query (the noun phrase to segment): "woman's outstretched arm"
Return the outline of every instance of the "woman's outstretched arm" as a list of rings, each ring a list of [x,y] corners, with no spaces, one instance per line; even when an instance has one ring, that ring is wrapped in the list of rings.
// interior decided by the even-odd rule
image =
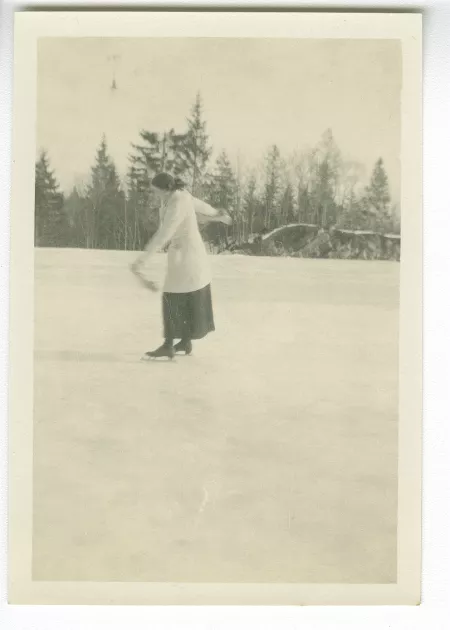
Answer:
[[[132,267],[135,269],[144,263],[146,259],[164,247],[170,241],[176,230],[186,215],[186,209],[182,201],[178,200],[172,200],[168,206],[160,226],[158,230],[145,246],[143,253],[140,254]]]
[[[195,211],[198,219],[200,223],[215,222],[221,222],[229,225],[232,221],[228,213],[223,209],[217,209],[205,202],[197,198],[192,197],[193,202]]]

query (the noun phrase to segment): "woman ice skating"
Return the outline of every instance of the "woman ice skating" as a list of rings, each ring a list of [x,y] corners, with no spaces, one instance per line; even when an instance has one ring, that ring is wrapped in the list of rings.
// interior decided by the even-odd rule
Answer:
[[[161,250],[169,243],[167,262],[167,270],[162,297],[164,332],[164,343],[157,349],[146,353],[142,359],[150,359],[166,357],[172,359],[178,351],[189,355],[192,350],[192,340],[200,339],[215,330],[211,293],[211,278],[207,253],[198,226],[198,222],[214,221],[230,224],[232,220],[225,211],[217,210],[204,202],[192,196],[185,188],[184,182],[167,173],[160,173],[152,179],[152,188],[161,200],[160,227],[141,254],[132,266],[132,270],[139,275],[141,268],[149,257],[157,251]],[[148,283],[150,288],[157,289],[153,283]],[[175,339],[180,341],[174,346]]]

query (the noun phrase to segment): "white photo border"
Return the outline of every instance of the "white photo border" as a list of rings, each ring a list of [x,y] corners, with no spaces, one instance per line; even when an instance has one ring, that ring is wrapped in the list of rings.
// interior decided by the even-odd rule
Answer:
[[[420,603],[421,545],[422,337],[422,19],[421,14],[245,12],[71,12],[20,12],[15,15],[12,172],[10,310],[10,428],[9,432],[10,486],[9,521],[9,602],[16,604],[36,604],[277,605],[416,605]],[[225,37],[393,39],[401,40],[403,61],[401,179],[402,240],[400,302],[399,409],[398,579],[396,584],[377,585],[323,584],[196,584],[107,582],[36,582],[31,578],[32,524],[34,254],[34,175],[36,130],[37,40],[44,37]]]

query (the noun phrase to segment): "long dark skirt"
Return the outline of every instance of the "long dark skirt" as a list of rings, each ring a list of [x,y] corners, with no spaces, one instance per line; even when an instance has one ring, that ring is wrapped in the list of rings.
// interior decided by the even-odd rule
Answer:
[[[190,339],[192,340],[204,338],[209,332],[215,331],[212,302],[211,288],[209,285],[197,291],[186,293],[163,293],[163,309],[164,335],[165,339]]]

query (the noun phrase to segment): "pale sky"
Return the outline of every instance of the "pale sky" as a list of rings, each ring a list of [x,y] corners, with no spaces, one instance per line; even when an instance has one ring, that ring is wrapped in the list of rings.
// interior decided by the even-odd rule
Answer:
[[[251,166],[260,160],[269,145],[276,143],[284,156],[315,145],[326,128],[331,128],[337,143],[346,158],[361,162],[369,174],[376,160],[383,156],[390,181],[393,197],[398,200],[400,193],[400,123],[401,51],[399,42],[380,40],[335,40],[176,38],[102,38],[46,38],[39,42],[38,71],[38,109],[37,146],[48,150],[52,166],[64,190],[70,189],[77,177],[88,174],[103,133],[121,176],[125,176],[131,142],[137,142],[140,128],[159,132],[172,127],[181,132],[198,90],[202,94],[207,128],[216,153],[225,148],[234,160],[239,152],[244,166]],[[110,89],[115,65],[118,90]]]

